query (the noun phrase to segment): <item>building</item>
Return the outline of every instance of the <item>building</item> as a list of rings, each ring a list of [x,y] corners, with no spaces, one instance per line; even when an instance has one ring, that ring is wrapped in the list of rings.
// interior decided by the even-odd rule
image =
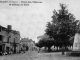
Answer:
[[[21,50],[22,50],[26,51],[28,47],[28,39],[24,38],[22,38],[20,42],[21,46]]]
[[[26,46],[27,48],[28,46],[28,50],[33,50],[35,45],[35,42],[31,39],[26,38],[22,38],[21,41],[22,48],[25,50],[27,50]],[[25,44],[25,48],[24,46]]]
[[[12,30],[12,26],[10,25],[7,26],[7,28],[0,25],[0,52],[7,52],[7,53],[11,52],[15,53],[19,52],[20,48],[19,50],[20,46],[20,43],[19,45],[20,41],[20,32],[15,30]]]
[[[15,51],[13,52],[15,53],[19,53],[20,51],[20,35],[19,31],[17,31],[13,30],[10,34],[10,36],[11,36],[9,40],[11,41],[9,41],[10,43],[11,50]]]

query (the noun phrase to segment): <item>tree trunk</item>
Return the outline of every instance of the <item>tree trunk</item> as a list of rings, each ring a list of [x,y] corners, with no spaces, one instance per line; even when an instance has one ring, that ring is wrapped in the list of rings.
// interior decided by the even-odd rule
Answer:
[[[52,51],[51,50],[51,47],[48,47],[48,52]]]
[[[65,54],[64,49],[64,45],[63,43],[62,50],[62,55],[64,55]]]
[[[58,45],[57,47],[57,52],[58,50]]]

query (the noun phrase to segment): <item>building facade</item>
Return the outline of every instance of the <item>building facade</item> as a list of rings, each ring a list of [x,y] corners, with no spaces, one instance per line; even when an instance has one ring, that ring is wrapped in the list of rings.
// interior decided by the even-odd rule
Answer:
[[[22,48],[25,50],[27,50],[26,47],[28,47],[28,50],[34,50],[35,42],[31,39],[26,38],[22,38],[21,41]],[[25,45],[25,46],[24,47],[24,45]]]
[[[6,28],[2,26],[0,26],[0,52],[7,52],[7,53],[11,52],[15,53],[19,52],[20,48],[19,50],[20,46],[20,43],[19,45],[20,41],[20,32],[15,30],[12,30],[12,26],[10,25],[8,25],[7,28]]]

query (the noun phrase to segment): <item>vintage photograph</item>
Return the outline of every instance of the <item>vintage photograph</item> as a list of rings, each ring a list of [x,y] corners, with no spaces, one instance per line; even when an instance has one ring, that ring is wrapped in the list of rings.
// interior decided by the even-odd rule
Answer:
[[[80,27],[80,0],[0,0],[0,60],[80,60]]]

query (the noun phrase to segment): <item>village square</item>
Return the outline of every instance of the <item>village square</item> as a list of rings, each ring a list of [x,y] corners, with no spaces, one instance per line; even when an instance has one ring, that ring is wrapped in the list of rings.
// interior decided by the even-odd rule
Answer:
[[[25,0],[13,1],[9,1],[5,0],[3,1],[1,0],[0,3],[0,60],[80,60],[80,9],[80,1],[78,0],[68,0],[70,1],[64,0],[59,0],[55,1],[53,0],[47,1],[49,0],[34,1],[30,0],[30,1]],[[17,3],[17,7],[16,5]]]

